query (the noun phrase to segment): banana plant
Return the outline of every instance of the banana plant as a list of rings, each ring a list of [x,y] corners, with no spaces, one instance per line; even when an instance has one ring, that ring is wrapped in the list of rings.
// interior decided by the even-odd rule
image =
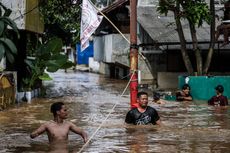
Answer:
[[[72,62],[68,61],[68,59],[67,55],[61,53],[62,48],[63,44],[61,39],[59,38],[54,37],[44,44],[40,44],[40,46],[35,51],[35,55],[34,59],[25,59],[25,63],[27,64],[27,68],[30,72],[31,76],[28,77],[23,79],[24,87],[22,87],[31,90],[33,87],[37,80],[52,80],[52,79],[46,71],[49,72],[55,72],[60,69],[65,69],[70,67],[74,65]]]
[[[17,53],[17,49],[15,45],[11,39],[10,40],[9,29],[10,29],[16,32],[18,38],[19,38],[19,34],[17,26],[15,22],[9,18],[10,15],[12,11],[4,6],[1,2],[0,5],[0,62],[3,58],[7,57],[5,58],[11,63],[13,63],[15,58],[14,57]]]

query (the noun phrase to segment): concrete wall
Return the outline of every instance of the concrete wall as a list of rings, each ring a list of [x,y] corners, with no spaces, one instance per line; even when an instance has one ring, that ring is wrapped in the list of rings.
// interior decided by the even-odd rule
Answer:
[[[128,69],[128,68],[130,64],[129,57],[129,43],[119,34],[111,34],[109,35],[99,36],[94,38],[94,59],[95,61],[99,61],[100,63],[99,73],[109,75],[111,74],[110,70],[111,66],[110,64],[115,65],[115,71],[118,70],[117,74],[114,74],[120,76],[124,76],[122,69]],[[145,84],[145,83],[149,82],[151,85],[156,76],[153,76],[152,67],[153,63],[149,63],[148,59],[144,60],[140,55],[138,58],[138,63],[139,69],[141,72],[141,82]],[[129,33],[124,36],[129,40]]]
[[[38,6],[39,4],[39,0],[1,0],[1,3],[8,8],[12,10],[10,17],[16,24],[19,30],[26,30],[39,33],[43,33],[44,29],[44,23],[41,15],[39,12]],[[23,15],[27,12],[30,12],[25,15]]]
[[[109,65],[103,62],[100,62],[99,71],[100,74],[104,74],[104,75],[109,77],[110,74]]]
[[[142,72],[140,73],[141,75],[141,82],[139,83],[144,84],[152,84],[154,79],[156,78],[153,76],[151,64],[146,58],[146,60],[139,56],[138,59],[139,59],[138,62],[138,69]]]
[[[177,89],[178,87],[178,76],[182,75],[186,75],[186,73],[169,72],[158,72],[157,75],[157,80],[158,88],[161,89]]]
[[[190,91],[193,98],[193,99],[198,100],[209,100],[212,96],[216,95],[216,91],[215,88],[217,85],[221,85],[224,87],[224,91],[223,95],[227,96],[229,99],[230,95],[230,83],[229,85],[230,80],[230,76],[191,76],[185,77],[181,76],[179,77],[178,78],[178,84],[180,88],[186,83],[190,85],[191,89],[191,91]]]
[[[16,26],[20,29],[25,29],[25,16],[21,16],[26,12],[26,0],[21,0],[13,1],[7,0],[3,0],[1,1],[3,5],[4,5],[8,8],[12,10],[12,12],[10,16],[11,19],[17,19],[15,20],[13,21],[18,25]]]
[[[95,61],[93,57],[89,57],[89,70],[92,72],[99,73],[99,71],[100,65],[98,61]]]
[[[117,62],[128,66],[129,64],[129,58],[128,60],[129,52],[129,43],[119,34],[111,34],[107,35],[94,37],[94,59],[98,61],[102,61],[108,63],[113,63]],[[127,34],[124,36],[128,39],[129,39],[129,35]]]
[[[94,47],[94,60],[98,61],[99,62],[103,61],[104,59],[104,41],[105,37],[101,36],[103,37],[101,37],[97,36],[99,37],[94,37],[93,41]]]

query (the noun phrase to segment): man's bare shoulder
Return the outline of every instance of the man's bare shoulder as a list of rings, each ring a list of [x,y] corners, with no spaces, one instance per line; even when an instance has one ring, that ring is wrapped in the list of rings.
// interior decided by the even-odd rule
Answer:
[[[41,126],[45,126],[44,127],[49,129],[50,128],[56,127],[57,125],[60,126],[60,125],[63,126],[71,128],[69,127],[75,127],[76,126],[73,122],[69,121],[67,121],[67,120],[62,123],[61,124],[56,122],[52,120],[46,122]]]
[[[48,121],[47,121],[42,124],[43,126],[48,127],[54,125],[56,123],[52,120]]]
[[[75,126],[75,124],[73,122],[66,120],[64,123],[71,126]]]

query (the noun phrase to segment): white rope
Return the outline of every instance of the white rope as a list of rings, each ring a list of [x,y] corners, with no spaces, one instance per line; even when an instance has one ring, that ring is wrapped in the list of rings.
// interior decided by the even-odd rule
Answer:
[[[110,115],[117,105],[119,101],[117,101],[113,106],[111,110],[104,120],[102,122],[91,136],[87,141],[78,152],[79,153],[81,153],[89,143],[92,139],[97,133],[101,128]],[[137,70],[133,71],[132,75],[130,79],[122,93],[121,96],[122,97],[127,89],[136,71]]]

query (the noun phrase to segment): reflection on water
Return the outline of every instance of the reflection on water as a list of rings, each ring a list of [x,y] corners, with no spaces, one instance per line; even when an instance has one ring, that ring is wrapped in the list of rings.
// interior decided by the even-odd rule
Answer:
[[[34,139],[30,139],[29,134],[42,123],[48,120],[52,119],[52,115],[49,111],[49,107],[53,102],[62,101],[66,103],[69,113],[69,119],[82,128],[91,136],[108,114],[115,103],[120,101],[108,119],[89,144],[83,151],[87,153],[108,153],[112,152],[131,153],[151,152],[162,153],[173,153],[177,152],[190,153],[226,153],[230,152],[230,113],[229,108],[221,109],[217,109],[211,106],[207,106],[205,102],[195,102],[187,103],[169,102],[161,106],[154,104],[150,102],[149,104],[157,109],[165,126],[164,127],[150,126],[136,126],[124,124],[124,119],[129,107],[129,97],[119,97],[126,85],[127,81],[109,79],[97,74],[79,72],[71,73],[66,73],[58,72],[53,75],[54,81],[45,83],[48,88],[46,98],[34,99],[31,104],[21,103],[7,110],[0,112],[0,153],[43,153],[62,152],[60,153],[70,152],[74,153],[79,151],[84,144],[82,138],[76,134],[70,133],[68,146],[59,148],[49,146],[47,136],[44,134]]]

